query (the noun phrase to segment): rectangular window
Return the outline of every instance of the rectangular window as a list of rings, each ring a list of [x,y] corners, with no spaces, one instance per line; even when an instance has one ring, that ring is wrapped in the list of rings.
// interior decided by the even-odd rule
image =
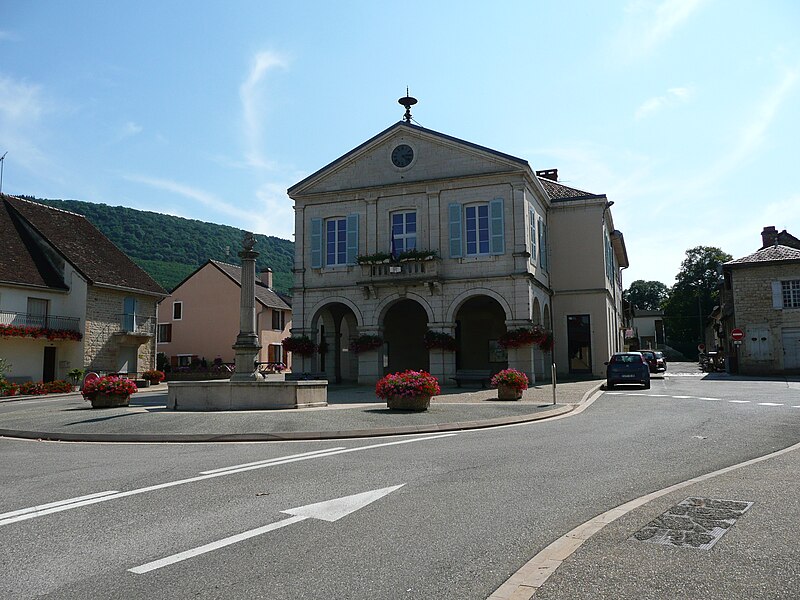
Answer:
[[[283,363],[283,348],[281,344],[269,344],[267,351],[267,358],[268,362],[275,363]]]
[[[538,221],[539,245],[539,264],[546,272],[549,268],[548,259],[547,234],[547,229],[545,221],[540,217]]]
[[[407,250],[415,250],[417,247],[417,227],[416,212],[400,212],[392,214],[391,223],[391,251],[394,257]]]
[[[343,265],[347,264],[347,221],[344,217],[326,220],[325,242],[326,246],[326,265]]]
[[[172,324],[159,324],[157,332],[157,343],[166,343],[171,342],[172,328]]]
[[[47,328],[49,300],[29,297],[27,300],[27,313],[26,326]]]
[[[789,280],[785,281],[781,281],[781,287],[783,308],[800,308],[800,280]]]
[[[121,325],[123,331],[132,332],[136,331],[137,325],[137,316],[138,302],[135,297],[125,297],[123,300],[123,312],[121,316]]]
[[[182,318],[182,301],[178,301],[173,303],[173,320],[181,320]]]
[[[272,309],[272,329],[282,331],[285,326],[284,316],[284,312],[279,310]]]
[[[529,226],[530,248],[530,261],[535,267],[536,261],[536,252],[537,248],[536,239],[536,214],[534,210],[530,208],[529,213]]]
[[[465,207],[466,256],[489,255],[489,204],[480,204]]]

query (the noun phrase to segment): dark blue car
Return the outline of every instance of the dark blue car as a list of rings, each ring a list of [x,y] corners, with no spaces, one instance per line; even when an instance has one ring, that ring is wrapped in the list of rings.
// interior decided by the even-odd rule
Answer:
[[[613,389],[614,386],[620,384],[641,384],[645,390],[650,388],[650,369],[648,364],[641,352],[623,352],[613,354],[609,361],[605,363],[607,366],[607,378],[606,389]]]

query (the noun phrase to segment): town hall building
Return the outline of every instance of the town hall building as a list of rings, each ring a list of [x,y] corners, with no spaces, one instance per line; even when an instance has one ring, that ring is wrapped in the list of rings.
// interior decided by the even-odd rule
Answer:
[[[374,382],[384,374],[409,369],[429,371],[445,384],[459,372],[496,372],[510,366],[526,373],[533,382],[549,379],[553,362],[558,373],[603,375],[609,355],[622,349],[621,269],[629,266],[623,236],[615,229],[606,195],[591,194],[558,183],[556,170],[534,172],[525,160],[412,124],[407,110],[406,117],[288,189],[295,204],[295,248],[292,335],[309,337],[321,348],[317,353],[293,358],[293,372],[323,373],[330,381]],[[534,329],[545,336],[543,342],[504,346],[511,332]],[[352,346],[359,338],[374,342],[364,347]],[[431,335],[450,343],[430,344]]]

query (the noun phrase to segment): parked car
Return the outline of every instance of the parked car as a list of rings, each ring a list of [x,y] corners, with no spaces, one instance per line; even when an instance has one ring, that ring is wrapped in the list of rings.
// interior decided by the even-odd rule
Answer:
[[[648,364],[641,352],[622,352],[613,354],[608,362],[604,363],[607,365],[607,376],[606,389],[613,389],[616,384],[641,384],[645,390],[650,388],[650,369]]]
[[[666,362],[662,352],[650,350],[640,350],[641,354],[643,355],[649,366],[650,373],[658,373],[666,371]]]

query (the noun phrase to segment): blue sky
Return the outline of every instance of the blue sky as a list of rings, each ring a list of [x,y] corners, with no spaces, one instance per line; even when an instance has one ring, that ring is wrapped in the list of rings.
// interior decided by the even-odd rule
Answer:
[[[3,192],[120,205],[231,225],[292,240],[293,210],[285,189],[402,118],[397,100],[408,86],[419,102],[412,114],[422,126],[528,160],[533,169],[559,168],[560,182],[613,199],[614,224],[625,236],[631,267],[623,273],[625,288],[635,279],[659,280],[671,286],[687,248],[711,244],[739,258],[758,249],[762,226],[773,225],[800,237],[800,152],[800,3],[792,0],[753,3],[733,0],[419,2],[345,1],[112,2],[0,0],[0,153],[5,153]]]

